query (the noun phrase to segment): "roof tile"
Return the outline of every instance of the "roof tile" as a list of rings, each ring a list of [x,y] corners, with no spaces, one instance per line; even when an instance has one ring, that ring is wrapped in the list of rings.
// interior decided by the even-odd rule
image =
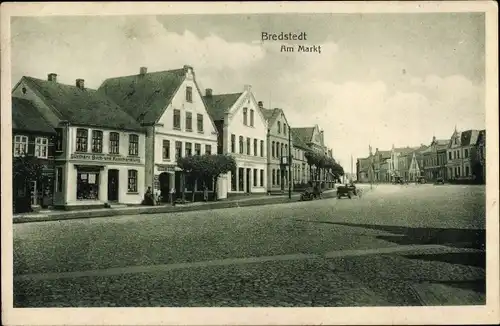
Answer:
[[[20,98],[12,97],[12,130],[45,133],[55,133],[54,129],[43,117],[39,112],[37,108],[35,103],[29,100]]]

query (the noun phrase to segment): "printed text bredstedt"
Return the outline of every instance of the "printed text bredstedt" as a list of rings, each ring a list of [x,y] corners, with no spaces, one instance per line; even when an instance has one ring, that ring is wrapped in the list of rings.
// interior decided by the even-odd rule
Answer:
[[[287,33],[282,32],[280,33],[274,33],[262,32],[262,41],[280,41],[299,40],[303,41],[307,40],[307,34],[306,32],[294,33],[291,32]]]

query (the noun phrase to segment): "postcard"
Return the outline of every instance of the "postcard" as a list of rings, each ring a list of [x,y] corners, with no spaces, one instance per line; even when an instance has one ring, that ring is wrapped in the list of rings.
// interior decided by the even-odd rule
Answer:
[[[189,325],[450,324],[499,323],[498,104],[498,8],[495,2],[367,2],[212,2],[2,3],[2,109],[2,322],[7,325]]]

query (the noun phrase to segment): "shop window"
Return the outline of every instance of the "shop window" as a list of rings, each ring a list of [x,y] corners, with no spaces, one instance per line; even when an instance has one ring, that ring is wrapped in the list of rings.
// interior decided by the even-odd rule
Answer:
[[[180,141],[176,141],[175,144],[176,157],[175,158],[177,159],[181,157],[182,157],[182,142]]]
[[[14,137],[14,156],[16,157],[21,156],[27,154],[28,148],[28,136],[17,135],[15,136]]]
[[[99,197],[99,173],[95,172],[77,172],[77,200],[97,200]]]
[[[180,110],[176,109],[174,109],[173,112],[173,128],[176,129],[180,130],[181,128],[181,115]]]
[[[168,140],[163,140],[162,155],[163,160],[169,160],[170,158],[170,141]]]
[[[76,146],[76,151],[79,152],[87,152],[88,150],[88,131],[87,129],[79,128],[77,129]]]
[[[58,152],[62,152],[63,150],[63,132],[62,128],[56,128],[55,145],[55,151]]]
[[[261,169],[260,172],[260,187],[263,187],[264,185],[264,170]]]
[[[195,155],[201,155],[201,144],[195,144]]]
[[[186,112],[185,121],[185,127],[186,131],[192,131],[192,113],[190,112]]]
[[[92,152],[95,153],[102,153],[103,147],[103,132],[99,130],[93,130],[92,133]]]
[[[243,136],[239,136],[239,153],[242,154],[244,153],[244,145]]]
[[[237,189],[236,190],[237,180],[236,171],[231,171],[231,191],[236,191]]]
[[[110,132],[110,154],[119,154],[119,133],[115,132]]]
[[[131,193],[136,193],[138,190],[138,186],[137,188],[138,182],[138,172],[135,170],[128,170],[128,192]]]
[[[234,134],[231,134],[231,152],[234,153],[235,153],[236,149],[235,148],[236,146],[235,141],[236,143],[235,136]]]
[[[253,151],[254,156],[257,156],[258,154],[258,140],[256,139],[254,139],[254,153]]]
[[[260,142],[260,156],[263,157],[264,155],[264,142],[262,139]]]
[[[186,101],[188,102],[192,102],[192,88],[191,86],[187,86],[186,89]]]
[[[192,143],[185,143],[185,156],[191,156],[192,154]]]
[[[205,145],[205,154],[207,155],[211,155],[212,153],[212,146],[210,145]]]
[[[248,125],[248,110],[245,106],[245,108],[243,108],[243,123],[244,125]]]
[[[258,171],[257,169],[253,169],[253,186],[256,187],[258,186]]]
[[[276,183],[276,171],[274,168],[272,171],[272,185],[275,185]]]
[[[253,128],[254,124],[254,111],[252,108],[250,111],[250,126],[252,126]]]
[[[244,176],[245,172],[244,168],[238,168],[238,187],[239,191],[243,191],[244,189]]]
[[[197,130],[199,133],[203,133],[204,130],[203,125],[204,125],[203,120],[203,114],[197,114]]]
[[[132,156],[138,156],[139,154],[139,136],[135,134],[129,134],[129,155]]]

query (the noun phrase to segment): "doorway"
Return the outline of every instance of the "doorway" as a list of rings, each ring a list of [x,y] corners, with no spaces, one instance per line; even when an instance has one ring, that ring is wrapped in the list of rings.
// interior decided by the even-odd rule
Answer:
[[[250,193],[251,185],[250,183],[251,177],[250,178],[251,169],[247,168],[246,171],[246,192],[249,193]]]
[[[109,170],[108,171],[108,201],[118,201],[119,178],[119,171],[115,169],[111,169]]]
[[[164,172],[159,175],[160,192],[161,191],[162,202],[167,202],[169,198],[170,188],[171,190],[170,179],[170,174],[165,172]]]

